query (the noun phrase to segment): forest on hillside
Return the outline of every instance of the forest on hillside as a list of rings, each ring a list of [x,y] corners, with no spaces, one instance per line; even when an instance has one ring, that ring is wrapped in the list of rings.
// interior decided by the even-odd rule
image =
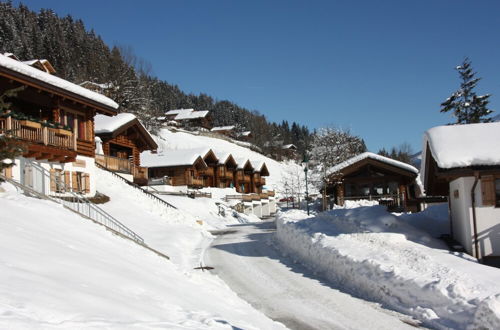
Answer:
[[[0,53],[11,52],[21,60],[40,59],[48,59],[56,70],[56,75],[78,84],[88,81],[99,84],[106,84],[111,87],[108,95],[120,105],[120,111],[134,113],[153,131],[158,128],[158,122],[154,119],[168,110],[182,108],[191,108],[211,111],[216,126],[225,125],[236,125],[240,131],[249,130],[253,132],[253,143],[262,149],[264,153],[276,152],[276,145],[293,143],[297,146],[300,156],[308,149],[312,139],[312,134],[306,126],[284,120],[280,123],[269,122],[264,115],[255,110],[246,109],[228,100],[219,100],[202,93],[198,95],[185,93],[179,87],[152,75],[150,66],[146,60],[138,58],[130,47],[108,46],[95,31],[86,29],[83,21],[70,16],[60,17],[49,9],[43,9],[38,13],[21,4],[17,8],[9,1],[0,3]]]

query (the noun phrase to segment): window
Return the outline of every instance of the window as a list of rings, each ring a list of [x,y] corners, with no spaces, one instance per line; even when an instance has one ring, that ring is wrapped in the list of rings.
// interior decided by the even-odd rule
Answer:
[[[495,182],[495,205],[496,207],[500,207],[500,179],[496,179]]]
[[[77,116],[78,132],[78,139],[86,140],[86,124],[85,119],[83,116],[79,115]]]

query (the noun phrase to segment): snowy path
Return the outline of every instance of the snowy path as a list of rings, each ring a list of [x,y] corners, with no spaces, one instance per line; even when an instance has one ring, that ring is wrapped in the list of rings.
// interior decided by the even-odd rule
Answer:
[[[289,258],[284,257],[273,247],[267,244],[272,237],[275,227],[273,222],[229,226],[226,231],[220,231],[217,238],[206,252],[204,260],[206,265],[214,267],[212,271],[225,281],[235,292],[269,317],[284,324],[292,329],[415,329],[401,320],[411,321],[410,317],[383,309],[377,305],[353,297],[334,288],[318,279],[306,269]]]

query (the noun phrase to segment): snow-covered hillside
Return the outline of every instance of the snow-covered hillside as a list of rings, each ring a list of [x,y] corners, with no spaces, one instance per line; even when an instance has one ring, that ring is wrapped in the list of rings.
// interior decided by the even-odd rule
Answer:
[[[303,169],[297,164],[293,162],[280,163],[257,152],[251,150],[247,148],[225,140],[180,131],[174,132],[163,128],[155,138],[155,140],[159,146],[158,152],[164,150],[187,149],[206,147],[210,148],[217,152],[228,152],[232,154],[234,158],[246,158],[258,161],[264,161],[269,169],[270,175],[266,180],[266,187],[271,190],[283,191],[283,185],[284,179],[292,173],[302,173]]]
[[[181,211],[159,207],[106,173],[99,172],[99,188],[110,194],[111,201],[102,207],[141,235],[150,246],[169,255],[170,261],[135,243],[115,235],[89,220],[84,219],[54,203],[24,196],[6,182],[0,186],[7,191],[0,192],[0,315],[0,329],[80,328],[135,329],[163,328],[174,329],[264,329],[283,328],[281,324],[273,322],[238,297],[219,279],[208,272],[191,269],[198,262],[203,248],[203,241],[211,235],[195,222],[195,218]]]

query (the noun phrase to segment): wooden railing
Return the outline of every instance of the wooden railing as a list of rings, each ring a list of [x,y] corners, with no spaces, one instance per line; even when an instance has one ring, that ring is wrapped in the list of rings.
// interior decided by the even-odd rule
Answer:
[[[95,157],[95,161],[100,165],[109,170],[123,173],[132,174],[132,165],[130,160],[106,155],[100,155],[96,154]]]
[[[133,169],[133,175],[134,179],[144,180],[148,180],[148,168],[146,167],[134,166]]]
[[[203,176],[214,176],[214,171],[213,167],[209,167],[199,173]]]
[[[65,149],[76,150],[76,143],[74,133],[70,131],[42,126],[40,123],[24,120],[18,120],[11,117],[0,118],[0,130],[4,131],[8,130],[10,135],[29,142],[39,144],[52,146]]]
[[[380,205],[384,205],[388,207],[393,207],[402,206],[404,199],[404,195],[402,194],[392,194],[390,195],[376,195],[354,196],[344,196],[343,200],[369,200],[378,201]]]
[[[192,177],[188,176],[187,181],[187,185],[198,186],[203,186],[204,184],[203,179],[201,178]]]
[[[267,191],[268,196],[274,197],[275,196],[275,192],[273,191]]]

